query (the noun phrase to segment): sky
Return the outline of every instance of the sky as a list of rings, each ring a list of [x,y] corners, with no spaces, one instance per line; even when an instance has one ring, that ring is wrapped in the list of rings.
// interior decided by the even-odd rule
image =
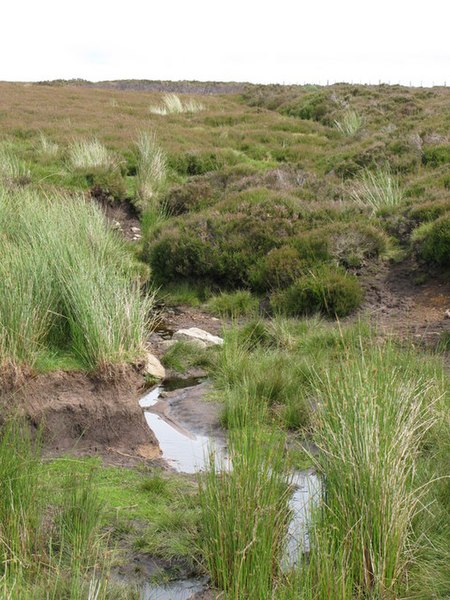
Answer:
[[[157,0],[3,0],[1,9],[0,56],[0,80],[17,81],[82,78],[94,81],[118,79],[245,81],[257,83],[332,83],[338,81],[366,83],[397,83],[428,86],[450,84],[450,0],[273,0]]]

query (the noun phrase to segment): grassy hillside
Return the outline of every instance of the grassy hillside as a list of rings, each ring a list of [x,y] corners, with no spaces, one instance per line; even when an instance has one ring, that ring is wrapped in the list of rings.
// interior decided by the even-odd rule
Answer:
[[[96,197],[130,201],[141,215],[143,228],[142,256],[151,266],[154,280],[160,285],[183,282],[206,292],[244,288],[270,300],[272,310],[298,316],[318,311],[342,316],[354,311],[363,298],[364,276],[368,266],[381,257],[412,258],[419,267],[447,270],[449,263],[449,93],[445,88],[421,89],[381,86],[245,86],[240,94],[193,95],[152,93],[90,87],[2,84],[1,91],[5,109],[0,116],[3,135],[3,180],[6,185],[25,185],[29,180],[45,189],[88,190]],[[75,154],[88,153],[84,160]]]
[[[111,551],[116,545],[129,556],[142,555],[183,574],[208,574],[213,588],[226,600],[329,600],[443,599],[449,595],[448,380],[446,369],[450,342],[450,226],[450,93],[447,88],[415,89],[396,86],[267,86],[188,82],[59,82],[0,85],[0,385],[16,390],[21,377],[58,370],[89,372],[92,405],[86,419],[118,428],[117,413],[126,425],[129,412],[108,413],[97,394],[101,374],[124,374],[118,366],[139,363],[148,346],[156,303],[185,306],[167,313],[179,325],[223,326],[224,346],[200,350],[183,341],[168,347],[156,332],[151,340],[167,369],[190,377],[202,369],[222,405],[220,424],[227,436],[233,471],[223,473],[214,461],[197,480],[143,468],[105,467],[90,459],[41,460],[39,434],[30,438],[22,421],[3,424],[0,433],[0,596],[14,600],[33,598],[137,598],[140,593],[108,577],[123,555]],[[306,465],[314,468],[323,486],[309,526],[309,559],[287,569],[282,557],[290,518],[290,473]],[[75,418],[83,409],[82,385],[65,408],[78,438],[84,434]],[[131,428],[112,462],[127,464]],[[62,412],[65,380],[62,376],[54,412]],[[394,338],[386,334],[385,324],[396,330]],[[9,408],[18,398],[7,396]],[[38,392],[46,389],[41,375]]]

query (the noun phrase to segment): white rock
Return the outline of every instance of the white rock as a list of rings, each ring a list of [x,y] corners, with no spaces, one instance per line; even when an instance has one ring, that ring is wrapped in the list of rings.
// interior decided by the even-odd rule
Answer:
[[[450,309],[447,309],[444,314],[445,316],[445,318],[450,319]]]
[[[143,370],[144,374],[154,377],[156,379],[165,379],[165,369],[157,357],[150,353],[148,353],[145,359]]]
[[[140,228],[138,227],[132,226],[131,229],[132,232],[135,233],[140,233]]]
[[[211,346],[219,345],[223,345],[223,339],[217,336],[215,336],[204,330],[194,327],[186,329],[181,329],[174,333],[173,339],[179,341],[186,341],[194,343],[198,346],[203,348]]]
[[[169,340],[163,340],[159,342],[160,347],[165,351],[175,344],[176,344],[176,340],[171,339]]]

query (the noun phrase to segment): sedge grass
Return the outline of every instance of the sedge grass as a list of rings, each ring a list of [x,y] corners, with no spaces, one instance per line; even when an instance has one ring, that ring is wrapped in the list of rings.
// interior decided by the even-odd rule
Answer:
[[[136,198],[135,202],[139,210],[143,211],[152,204],[158,209],[157,194],[166,177],[166,173],[167,167],[165,154],[158,143],[155,134],[146,132],[141,132],[137,140],[138,156],[138,161],[136,183]]]
[[[408,590],[408,574],[417,561],[418,542],[414,534],[413,523],[424,509],[423,502],[427,485],[417,479],[417,468],[421,444],[436,420],[436,404],[441,390],[435,380],[420,376],[414,356],[400,352],[389,344],[348,357],[337,367],[315,374],[315,385],[318,402],[315,424],[315,441],[320,451],[317,466],[326,481],[326,493],[315,524],[310,533],[311,543],[310,559],[304,574],[310,598],[325,599],[330,597],[343,598],[394,598]]]
[[[0,598],[14,600],[59,600],[64,597],[73,600],[120,598],[130,598],[125,593],[118,595],[108,581],[109,559],[105,551],[99,529],[100,504],[91,480],[79,477],[75,471],[69,477],[62,496],[60,505],[49,507],[46,503],[47,491],[40,475],[40,439],[33,441],[26,422],[18,420],[9,420],[3,426],[0,435]]]
[[[134,267],[124,244],[109,228],[104,218],[98,209],[81,198],[58,196],[46,197],[32,189],[12,192],[0,191],[0,220],[3,238],[3,253],[0,264],[0,359],[2,364],[25,364],[30,367],[34,366],[40,352],[56,347],[73,354],[89,370],[101,369],[109,364],[132,361],[144,352],[145,340],[151,318],[152,296],[142,296],[138,277],[133,278]]]
[[[375,213],[381,209],[396,207],[402,202],[404,195],[397,178],[386,168],[381,168],[375,171],[364,169],[356,179],[354,187],[350,194],[350,198],[358,205]]]
[[[113,167],[114,162],[106,147],[98,140],[94,138],[89,140],[76,140],[71,143],[68,151],[69,163],[72,169],[77,170],[95,169],[99,168],[108,170]]]
[[[280,572],[286,534],[290,516],[289,502],[290,490],[285,478],[284,440],[274,432],[263,435],[263,431],[253,425],[233,430],[229,437],[229,458],[232,469],[220,468],[212,455],[207,473],[199,477],[199,492],[201,507],[201,528],[200,537],[204,559],[214,585],[224,591],[224,597],[230,600],[237,600],[270,598],[275,581]]]
[[[334,120],[334,125],[336,129],[345,135],[350,136],[354,136],[362,128],[364,121],[363,117],[353,110],[349,109],[343,113],[340,120]]]
[[[173,93],[163,95],[162,100],[162,105],[151,105],[148,110],[153,114],[163,115],[187,113],[194,113],[199,112],[205,109],[205,106],[200,102],[194,99],[181,100],[179,96]]]

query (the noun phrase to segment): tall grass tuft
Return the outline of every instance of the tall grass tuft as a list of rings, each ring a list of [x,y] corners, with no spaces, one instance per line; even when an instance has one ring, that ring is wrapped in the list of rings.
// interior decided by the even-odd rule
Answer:
[[[31,567],[39,536],[39,505],[37,500],[39,445],[33,443],[26,427],[23,423],[13,421],[5,424],[0,434],[0,571],[3,576],[20,576],[24,570]]]
[[[69,151],[69,162],[71,167],[76,170],[91,169],[96,169],[98,168],[108,170],[114,166],[114,161],[107,149],[101,142],[94,138],[90,140],[82,140],[74,141],[70,144]]]
[[[162,99],[162,105],[152,105],[149,107],[149,111],[154,114],[164,115],[186,113],[195,113],[204,110],[204,105],[200,102],[194,99],[181,100],[179,96],[173,93],[165,94]]]
[[[0,146],[0,183],[4,185],[10,185],[28,183],[31,179],[31,173],[27,165],[23,161],[18,158],[12,150],[4,146]]]
[[[345,135],[350,136],[355,136],[362,127],[364,123],[363,117],[353,110],[349,109],[342,114],[341,120],[334,120],[334,125],[336,129]]]
[[[59,145],[51,140],[42,132],[41,132],[39,136],[38,150],[41,155],[48,157],[56,157],[59,152]]]
[[[351,199],[357,204],[364,208],[370,209],[373,214],[380,210],[380,209],[394,207],[398,205],[402,202],[404,195],[397,178],[391,172],[389,168],[381,168],[375,171],[364,169],[356,179],[354,187],[350,194]]]
[[[60,502],[48,507],[48,492],[41,478],[39,437],[33,442],[26,422],[12,419],[3,424],[0,434],[0,598],[7,600],[18,600],[32,598],[36,600],[59,600],[63,598],[74,600],[100,600],[135,597],[121,592],[108,582],[109,561],[100,531],[101,506],[96,492],[89,477],[83,479],[77,474],[76,465],[62,493]]]
[[[214,585],[224,591],[227,599],[239,600],[271,597],[275,581],[281,571],[282,554],[290,515],[289,503],[290,489],[285,477],[284,440],[273,432],[264,434],[252,424],[242,429],[233,429],[229,437],[230,470],[220,469],[212,455],[207,473],[199,477],[199,488],[201,508],[201,540],[203,555]]]
[[[2,232],[3,253],[0,264],[0,364],[4,366],[9,363],[33,366],[39,353],[45,348],[59,348],[72,353],[90,370],[101,369],[112,363],[123,363],[135,359],[144,351],[145,341],[151,318],[152,297],[141,294],[138,278],[132,279],[133,265],[123,241],[110,230],[103,216],[95,206],[80,198],[59,196],[47,197],[29,189],[13,192],[0,192],[0,224]]]
[[[418,552],[418,540],[414,537],[413,522],[424,509],[423,502],[427,487],[417,476],[417,460],[424,438],[436,420],[435,408],[440,388],[428,379],[418,376],[414,357],[399,353],[390,343],[381,348],[363,352],[359,357],[352,356],[337,367],[316,376],[315,388],[318,401],[315,441],[319,449],[318,467],[324,477],[326,493],[315,524],[310,533],[310,559],[305,571],[305,585],[309,592],[308,598],[396,598],[407,588],[409,570],[414,566]]]
[[[155,133],[141,132],[137,140],[138,156],[138,163],[136,183],[136,203],[138,208],[143,211],[151,205],[159,205],[157,198],[157,194],[166,177],[166,173],[167,167],[165,154],[158,144]]]

